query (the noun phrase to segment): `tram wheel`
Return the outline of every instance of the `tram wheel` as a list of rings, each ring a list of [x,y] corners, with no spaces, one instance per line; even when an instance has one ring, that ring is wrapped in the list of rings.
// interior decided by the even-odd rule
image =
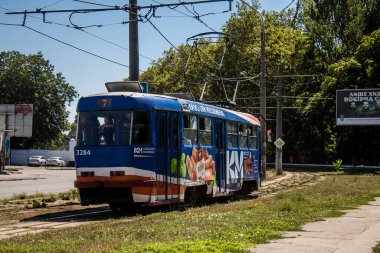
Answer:
[[[185,202],[187,206],[191,207],[195,207],[197,205],[198,199],[198,195],[196,190],[194,189],[196,188],[190,188],[186,190],[185,197]]]
[[[169,210],[172,211],[178,210],[179,206],[178,203],[169,203],[168,206]]]

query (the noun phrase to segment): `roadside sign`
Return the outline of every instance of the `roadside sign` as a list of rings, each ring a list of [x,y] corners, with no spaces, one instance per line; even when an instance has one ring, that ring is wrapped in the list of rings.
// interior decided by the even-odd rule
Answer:
[[[140,85],[142,89],[142,93],[148,93],[148,83],[144,82],[140,82]]]
[[[380,89],[356,89],[336,90],[336,124],[339,126],[369,125],[380,125]]]
[[[284,144],[285,146],[285,142],[280,138],[278,138],[274,143],[277,148],[281,149]]]

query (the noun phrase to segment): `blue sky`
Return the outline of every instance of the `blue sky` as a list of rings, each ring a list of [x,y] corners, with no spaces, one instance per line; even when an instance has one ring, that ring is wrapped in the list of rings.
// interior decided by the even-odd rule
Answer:
[[[55,67],[55,72],[61,72],[68,82],[75,87],[81,96],[106,91],[104,83],[110,81],[118,81],[129,76],[129,69],[119,65],[99,59],[93,56],[77,50],[23,27],[0,25],[0,51],[6,51],[15,50],[25,54],[34,54],[41,51],[46,59]],[[58,23],[63,25],[43,23],[41,14],[34,14],[26,17],[25,24],[31,28],[77,47],[125,65],[129,65],[128,54],[128,25],[119,24],[128,19],[128,13],[121,11],[104,12],[77,14],[72,15],[71,20],[74,24],[80,26],[103,25],[102,27],[89,27],[84,30],[88,33],[64,26],[70,24],[69,17],[71,13],[55,13],[46,15],[46,20]],[[183,7],[179,7],[174,10],[163,8],[157,10],[156,15],[161,17],[151,19],[152,23],[175,45],[185,43],[187,38],[199,33],[212,31],[204,25],[193,18],[188,17],[193,8],[189,6],[188,10]],[[0,0],[0,23],[22,24],[24,15],[4,15],[9,10],[15,11],[34,10],[44,8],[43,10],[85,8],[99,8],[99,6],[67,0],[38,0],[28,1]],[[164,51],[170,49],[170,44],[148,23],[139,22],[140,71],[144,71],[149,67],[152,59],[158,59]],[[223,2],[208,4],[196,5],[195,9],[200,15],[210,13],[219,13],[215,15],[209,15],[202,17],[202,21],[218,32],[231,15],[236,9],[234,0],[232,12],[220,13],[228,9],[228,2]],[[262,9],[269,10],[281,10],[289,4],[292,0],[269,0],[261,1]],[[129,2],[118,0],[109,1],[103,0],[88,0],[88,2],[110,5],[117,5],[121,6]],[[163,0],[138,0],[139,5],[147,5],[161,3],[174,3],[179,1]],[[67,109],[71,112],[69,120],[73,121],[75,114],[76,101]],[[114,43],[109,43],[88,34],[92,34]],[[145,14],[146,10],[140,13]]]

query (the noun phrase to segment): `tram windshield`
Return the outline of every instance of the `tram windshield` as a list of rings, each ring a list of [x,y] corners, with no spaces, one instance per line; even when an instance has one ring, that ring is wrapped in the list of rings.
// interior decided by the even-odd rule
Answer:
[[[79,113],[78,136],[78,146],[97,146],[120,145],[142,145],[151,143],[151,137],[149,111],[136,111],[125,110],[121,111],[85,111]]]

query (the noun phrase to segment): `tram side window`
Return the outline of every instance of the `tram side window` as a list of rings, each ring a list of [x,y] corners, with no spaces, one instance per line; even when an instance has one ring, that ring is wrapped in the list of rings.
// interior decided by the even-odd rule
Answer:
[[[247,148],[248,146],[248,129],[246,124],[239,124],[239,147],[242,148]]]
[[[238,123],[229,121],[227,127],[227,131],[228,131],[227,135],[228,141],[228,147],[237,147],[238,141],[237,142],[238,134],[237,124]]]
[[[150,144],[150,138],[151,140],[150,133],[150,121],[149,112],[145,111],[135,111],[133,112],[132,133],[132,145],[139,145]]]
[[[251,149],[257,149],[257,127],[255,126],[248,126],[248,131],[249,147]]]
[[[200,127],[200,145],[205,146],[211,146],[212,144],[212,123],[211,118],[204,117],[200,117],[199,119]]]
[[[184,133],[183,135],[184,139],[183,141],[185,145],[196,145],[197,143],[197,119],[195,115],[183,115],[183,123]]]

